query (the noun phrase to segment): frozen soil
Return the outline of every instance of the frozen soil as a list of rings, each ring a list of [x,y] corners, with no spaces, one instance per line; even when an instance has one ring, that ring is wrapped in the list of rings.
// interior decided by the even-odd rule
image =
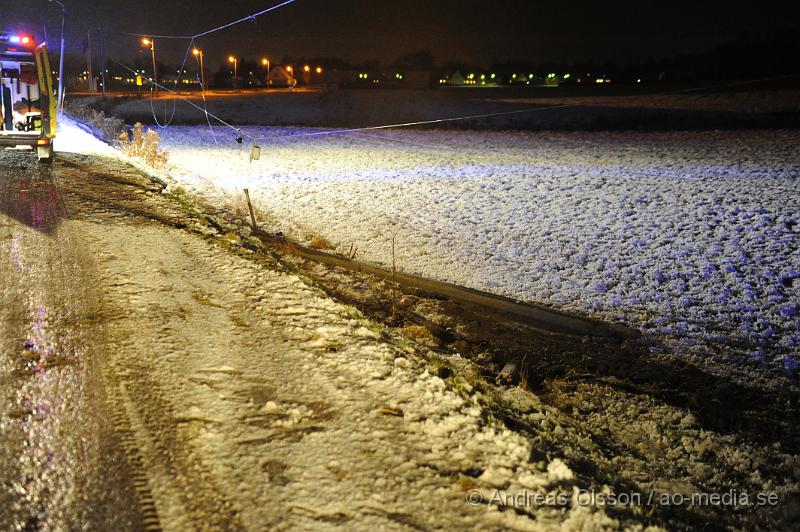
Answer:
[[[551,336],[423,293],[405,292],[388,283],[303,261],[254,239],[235,209],[205,208],[181,195],[166,195],[150,180],[115,159],[63,154],[55,169],[69,215],[60,224],[59,234],[70,234],[84,251],[82,266],[93,281],[80,300],[103,316],[105,359],[99,364],[108,393],[124,408],[141,467],[147,474],[149,491],[165,529],[181,529],[198,522],[210,527],[392,528],[485,527],[528,529],[610,529],[654,525],[680,530],[702,526],[786,528],[798,519],[797,396],[745,387],[674,358],[658,356],[646,337],[641,343]],[[578,489],[662,494],[735,491],[777,494],[778,505],[728,507],[648,504],[604,508],[582,503]],[[500,504],[495,493],[565,495],[567,504]],[[495,375],[510,361],[522,368],[510,383],[494,384]],[[463,498],[477,489],[487,503],[471,508]]]

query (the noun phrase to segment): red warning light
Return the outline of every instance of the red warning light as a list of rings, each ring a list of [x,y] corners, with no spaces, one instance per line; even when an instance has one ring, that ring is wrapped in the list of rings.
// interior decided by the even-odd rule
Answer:
[[[21,38],[20,40],[23,45],[28,45],[32,43],[32,41],[31,37],[27,36],[21,36]]]

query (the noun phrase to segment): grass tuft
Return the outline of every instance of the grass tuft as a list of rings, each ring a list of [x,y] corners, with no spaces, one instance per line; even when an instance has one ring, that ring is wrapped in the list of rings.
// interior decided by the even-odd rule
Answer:
[[[126,155],[142,159],[148,165],[155,168],[163,167],[166,164],[168,156],[167,151],[159,149],[160,137],[157,132],[150,129],[145,129],[141,123],[137,122],[129,133],[127,131],[120,133],[118,139],[122,150]]]
[[[314,235],[309,242],[308,245],[309,248],[320,250],[331,250],[335,247],[325,238],[319,235]]]

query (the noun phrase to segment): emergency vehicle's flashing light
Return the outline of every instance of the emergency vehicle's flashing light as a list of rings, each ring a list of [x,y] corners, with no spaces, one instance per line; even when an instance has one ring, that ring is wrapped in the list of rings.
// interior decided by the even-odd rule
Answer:
[[[31,36],[27,35],[12,34],[0,33],[0,43],[5,42],[11,44],[20,44],[26,46],[30,46],[34,44],[34,40]]]

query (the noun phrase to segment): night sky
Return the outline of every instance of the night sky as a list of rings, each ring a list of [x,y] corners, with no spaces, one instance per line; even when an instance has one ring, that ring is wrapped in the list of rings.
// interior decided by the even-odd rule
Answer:
[[[254,58],[267,54],[276,62],[283,56],[338,57],[355,62],[373,59],[388,62],[405,53],[429,48],[439,63],[452,60],[487,66],[493,62],[517,61],[534,63],[614,60],[620,63],[667,57],[681,53],[703,51],[732,40],[746,32],[758,36],[787,31],[797,26],[798,14],[792,2],[763,2],[739,7],[727,2],[721,7],[710,2],[635,2],[568,1],[552,2],[499,0],[299,0],[286,7],[201,40],[208,61],[218,65],[229,52]],[[71,14],[68,25],[70,52],[81,52],[87,26],[103,28],[107,56],[128,61],[141,51],[136,38],[125,32],[189,35],[204,31],[279,3],[275,0],[202,1],[144,0],[64,0]],[[7,29],[30,28],[40,37],[45,26],[52,42],[59,33],[59,6],[46,0],[3,0],[0,10],[0,26]],[[159,60],[170,63],[180,62],[188,42],[158,39]]]

